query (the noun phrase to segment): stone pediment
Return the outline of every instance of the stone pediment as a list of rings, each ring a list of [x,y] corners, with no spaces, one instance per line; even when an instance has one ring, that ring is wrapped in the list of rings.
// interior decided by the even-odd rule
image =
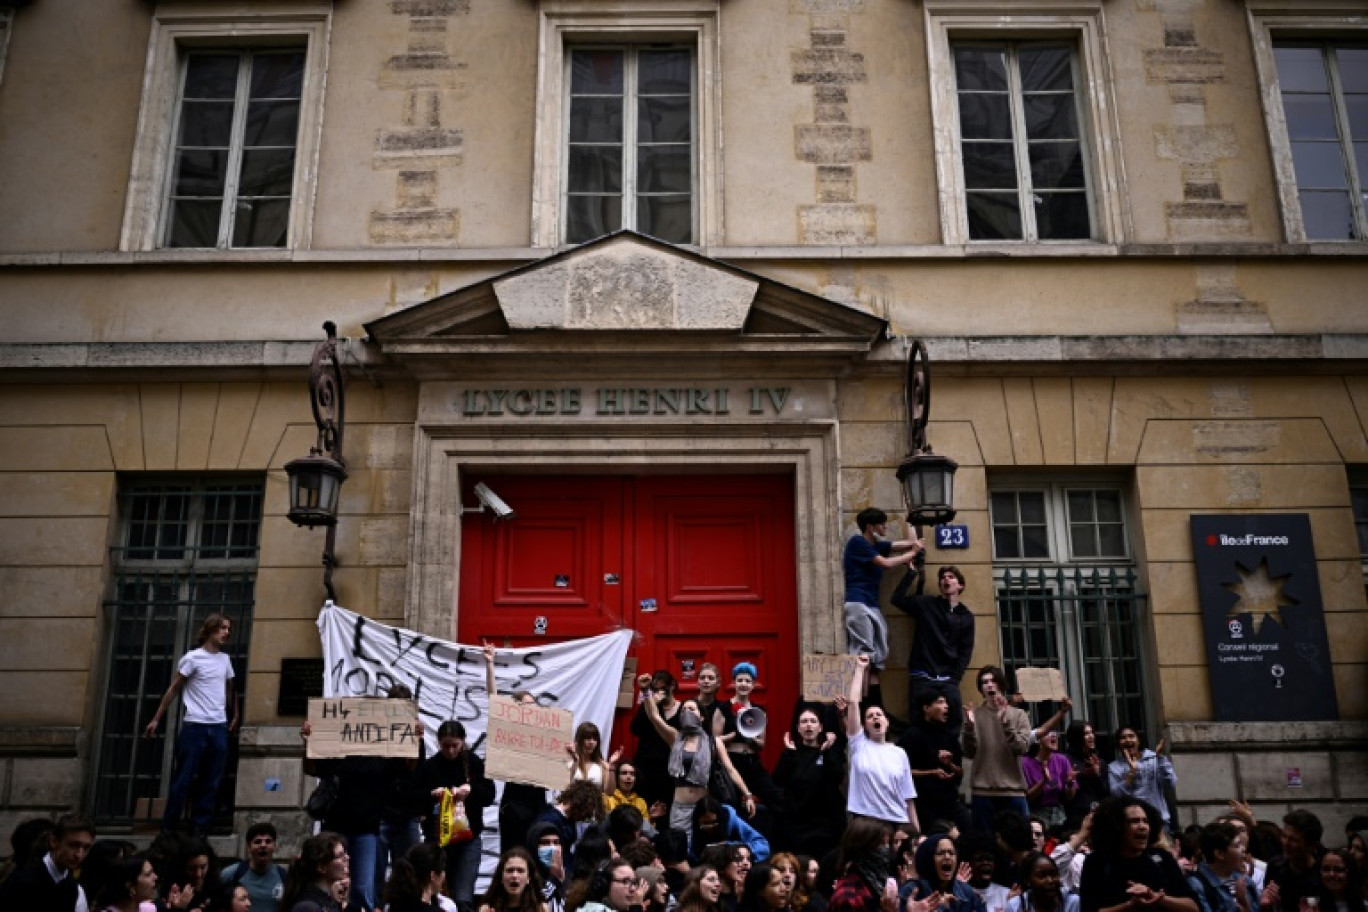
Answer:
[[[759,287],[759,280],[646,243],[632,237],[619,235],[588,249],[580,248],[552,262],[493,281],[493,289],[511,329],[642,330],[741,330]]]
[[[415,305],[367,324],[367,332],[389,361],[435,369],[432,360],[444,356],[490,360],[517,355],[551,355],[563,357],[579,348],[583,357],[602,359],[615,355],[639,357],[653,352],[678,356],[770,351],[796,357],[802,354],[845,360],[867,354],[887,326],[882,319],[701,255],[626,230]]]

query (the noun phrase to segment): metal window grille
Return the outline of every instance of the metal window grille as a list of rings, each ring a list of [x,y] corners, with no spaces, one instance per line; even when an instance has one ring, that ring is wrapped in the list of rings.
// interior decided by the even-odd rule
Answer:
[[[1145,737],[1148,721],[1139,630],[1146,596],[1137,591],[1135,570],[1128,566],[1096,567],[1039,567],[999,568],[995,582],[1002,655],[1005,668],[1010,671],[1029,666],[1063,668],[1067,690],[1075,702],[1075,716],[1089,718],[1103,741],[1122,723],[1135,728]],[[1051,704],[1037,704],[1029,708],[1038,725],[1056,709]]]
[[[178,658],[193,646],[203,618],[215,612],[225,615],[234,625],[227,652],[233,663],[238,694],[244,694],[254,598],[263,486],[260,482],[231,482],[204,485],[178,484],[132,486],[121,495],[122,544],[112,549],[113,579],[105,610],[109,631],[104,704],[97,749],[94,812],[99,820],[113,824],[132,822],[139,800],[165,797],[172,773],[175,737],[181,716],[180,699],[174,701],[155,739],[140,737],[173,677]],[[230,815],[236,766],[234,753],[220,791],[220,816]]]

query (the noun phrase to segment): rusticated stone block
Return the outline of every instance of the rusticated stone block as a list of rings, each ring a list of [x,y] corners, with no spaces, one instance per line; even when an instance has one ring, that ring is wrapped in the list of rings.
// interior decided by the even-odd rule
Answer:
[[[1323,752],[1251,752],[1237,754],[1238,767],[1245,800],[1284,801],[1294,803],[1335,798],[1329,754]]]
[[[846,204],[825,204],[799,207],[799,214],[803,243],[827,245],[873,244],[876,236],[876,210],[874,206]]]
[[[863,8],[865,0],[790,0],[790,10],[794,12],[814,14],[855,12]]]
[[[369,233],[371,240],[378,243],[419,244],[443,241],[452,242],[458,238],[460,231],[460,213],[453,209],[415,209],[386,212],[372,212],[370,220]]]
[[[82,775],[82,761],[77,758],[14,758],[12,762],[12,774],[9,805],[13,807],[53,808],[74,808],[78,802]]]
[[[796,138],[796,154],[799,160],[814,164],[843,164],[855,162],[866,162],[872,160],[872,145],[870,129],[833,124],[829,125],[800,125],[795,128]]]
[[[867,77],[862,54],[852,52],[839,47],[821,47],[792,52],[793,82],[799,84],[816,84],[843,85],[866,82]]]
[[[1238,793],[1235,774],[1235,763],[1233,755],[1228,753],[1175,753],[1173,759],[1174,768],[1178,778],[1181,797],[1185,801],[1206,801],[1221,802]]]
[[[846,165],[823,165],[817,167],[817,196],[819,203],[853,203],[855,199],[855,176],[853,167]]]
[[[1144,58],[1147,81],[1151,83],[1185,83],[1208,84],[1225,81],[1223,57],[1220,53],[1205,48],[1193,47],[1166,47],[1155,49],[1149,49],[1144,52]]]
[[[1237,157],[1239,150],[1233,126],[1227,125],[1187,126],[1162,127],[1155,130],[1156,153],[1160,159],[1188,162],[1207,162]]]
[[[306,797],[302,787],[305,779],[300,760],[296,758],[272,757],[241,758],[239,763],[234,802],[236,808],[243,809],[256,807],[273,808],[298,808]]]
[[[380,130],[377,134],[374,160],[377,167],[409,166],[414,160],[447,159],[449,164],[459,163],[463,149],[463,136],[459,129],[429,129],[399,130]]]
[[[468,13],[470,9],[470,0],[390,0],[391,11],[397,15],[409,15],[417,17],[426,17],[445,16]]]
[[[1166,25],[1164,29],[1164,43],[1166,47],[1197,47],[1194,27],[1190,23]]]
[[[1177,324],[1179,333],[1196,334],[1225,334],[1272,333],[1273,329],[1267,307],[1257,302],[1239,301],[1211,301],[1197,300],[1177,305]]]
[[[1247,204],[1221,201],[1186,201],[1165,203],[1165,211],[1169,226],[1170,238],[1175,241],[1190,241],[1248,237],[1252,231]]]

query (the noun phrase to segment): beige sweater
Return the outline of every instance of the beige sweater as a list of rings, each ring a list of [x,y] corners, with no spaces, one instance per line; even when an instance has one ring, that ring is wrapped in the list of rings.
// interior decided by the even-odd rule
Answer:
[[[973,710],[974,726],[964,726],[961,737],[964,756],[973,760],[970,780],[973,796],[1025,797],[1026,785],[1019,759],[1029,748],[1031,724],[1025,712],[1015,707],[1008,706],[1004,722],[999,720],[996,712],[981,705]]]

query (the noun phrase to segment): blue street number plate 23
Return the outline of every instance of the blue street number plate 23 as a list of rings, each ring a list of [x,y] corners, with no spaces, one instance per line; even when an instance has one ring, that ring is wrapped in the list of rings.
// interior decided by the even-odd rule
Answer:
[[[940,549],[967,549],[969,545],[969,533],[967,525],[941,525],[936,527],[936,546]]]

